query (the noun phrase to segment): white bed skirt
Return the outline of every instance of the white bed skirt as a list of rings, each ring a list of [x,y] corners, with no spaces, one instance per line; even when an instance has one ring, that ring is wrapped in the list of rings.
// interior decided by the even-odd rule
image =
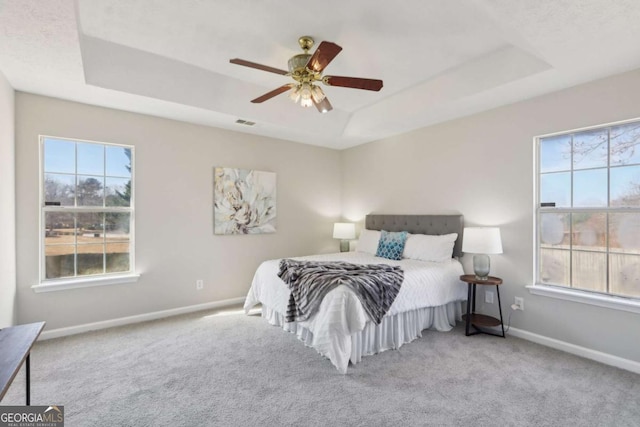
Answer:
[[[360,362],[363,356],[372,355],[390,349],[398,349],[404,344],[422,336],[422,331],[426,329],[433,329],[439,331],[450,331],[455,325],[457,321],[462,321],[462,304],[460,300],[439,306],[423,308],[384,317],[380,325],[367,321],[362,331],[352,334],[351,339],[351,349],[345,349],[349,354],[340,355],[337,359],[349,360],[353,364]],[[313,333],[306,328],[296,322],[285,322],[285,316],[262,304],[262,315],[271,325],[280,326],[286,331],[293,333],[306,345],[315,348],[313,340]],[[320,354],[328,358],[342,373],[346,373],[346,369],[342,369],[338,360],[334,359],[336,355],[325,354],[320,350],[316,348]]]

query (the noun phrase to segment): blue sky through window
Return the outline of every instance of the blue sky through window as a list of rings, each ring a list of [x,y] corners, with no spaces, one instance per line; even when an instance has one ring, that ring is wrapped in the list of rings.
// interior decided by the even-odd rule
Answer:
[[[131,178],[131,172],[127,169],[130,165],[130,160],[126,153],[130,153],[130,149],[123,147],[72,141],[47,137],[44,141],[44,167],[45,173],[55,173],[76,174],[99,176],[105,175],[110,177]]]
[[[636,146],[640,147],[640,128],[637,124],[616,127],[612,129],[611,160],[610,179],[607,174],[608,152],[609,148],[607,142],[608,133],[606,129],[582,132],[571,135],[559,135],[541,139],[539,148],[540,162],[540,202],[554,202],[559,207],[600,207],[607,206],[607,191],[609,186],[611,204],[619,205],[622,198],[637,193],[640,189],[640,165],[623,166],[640,162],[640,150],[635,150]],[[573,172],[573,203],[571,203],[571,176]],[[626,148],[619,149],[623,144],[627,144]],[[573,171],[572,173],[572,151],[573,149]]]

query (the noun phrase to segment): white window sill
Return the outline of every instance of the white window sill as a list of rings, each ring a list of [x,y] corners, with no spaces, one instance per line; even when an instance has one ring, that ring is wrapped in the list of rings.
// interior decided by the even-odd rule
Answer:
[[[114,275],[93,277],[66,279],[48,280],[40,283],[31,287],[36,293],[66,290],[98,286],[131,283],[136,283],[140,276],[139,274],[127,274],[123,275]]]
[[[574,289],[551,286],[540,284],[526,286],[531,294],[566,300],[586,304],[598,306],[612,309],[636,313],[640,313],[640,300],[628,298],[598,294]]]

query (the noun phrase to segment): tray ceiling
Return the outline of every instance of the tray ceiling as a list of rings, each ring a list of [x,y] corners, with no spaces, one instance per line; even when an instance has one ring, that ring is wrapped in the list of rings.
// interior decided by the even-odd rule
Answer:
[[[0,9],[0,69],[16,90],[338,149],[350,147],[640,67],[640,3],[635,0],[545,0],[401,1],[323,1],[301,5],[296,1],[239,1],[65,0],[3,0]],[[328,74],[382,79],[385,87],[379,92],[323,86],[335,110],[321,115],[313,108],[304,109],[282,94],[260,105],[249,101],[290,81],[287,77],[230,64],[228,59],[237,57],[286,70],[288,58],[300,52],[296,39],[307,34],[342,46],[343,50],[324,72]],[[257,123],[252,127],[236,124],[238,118]]]

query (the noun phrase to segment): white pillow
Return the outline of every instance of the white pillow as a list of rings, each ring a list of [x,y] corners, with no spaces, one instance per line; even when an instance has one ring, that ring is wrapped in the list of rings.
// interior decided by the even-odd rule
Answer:
[[[357,243],[356,250],[358,252],[362,252],[371,254],[375,255],[377,251],[381,233],[380,231],[364,229],[362,229]]]
[[[406,241],[403,254],[403,258],[436,262],[445,262],[452,258],[454,244],[457,237],[457,233],[442,235],[435,235],[413,234],[409,235]]]

